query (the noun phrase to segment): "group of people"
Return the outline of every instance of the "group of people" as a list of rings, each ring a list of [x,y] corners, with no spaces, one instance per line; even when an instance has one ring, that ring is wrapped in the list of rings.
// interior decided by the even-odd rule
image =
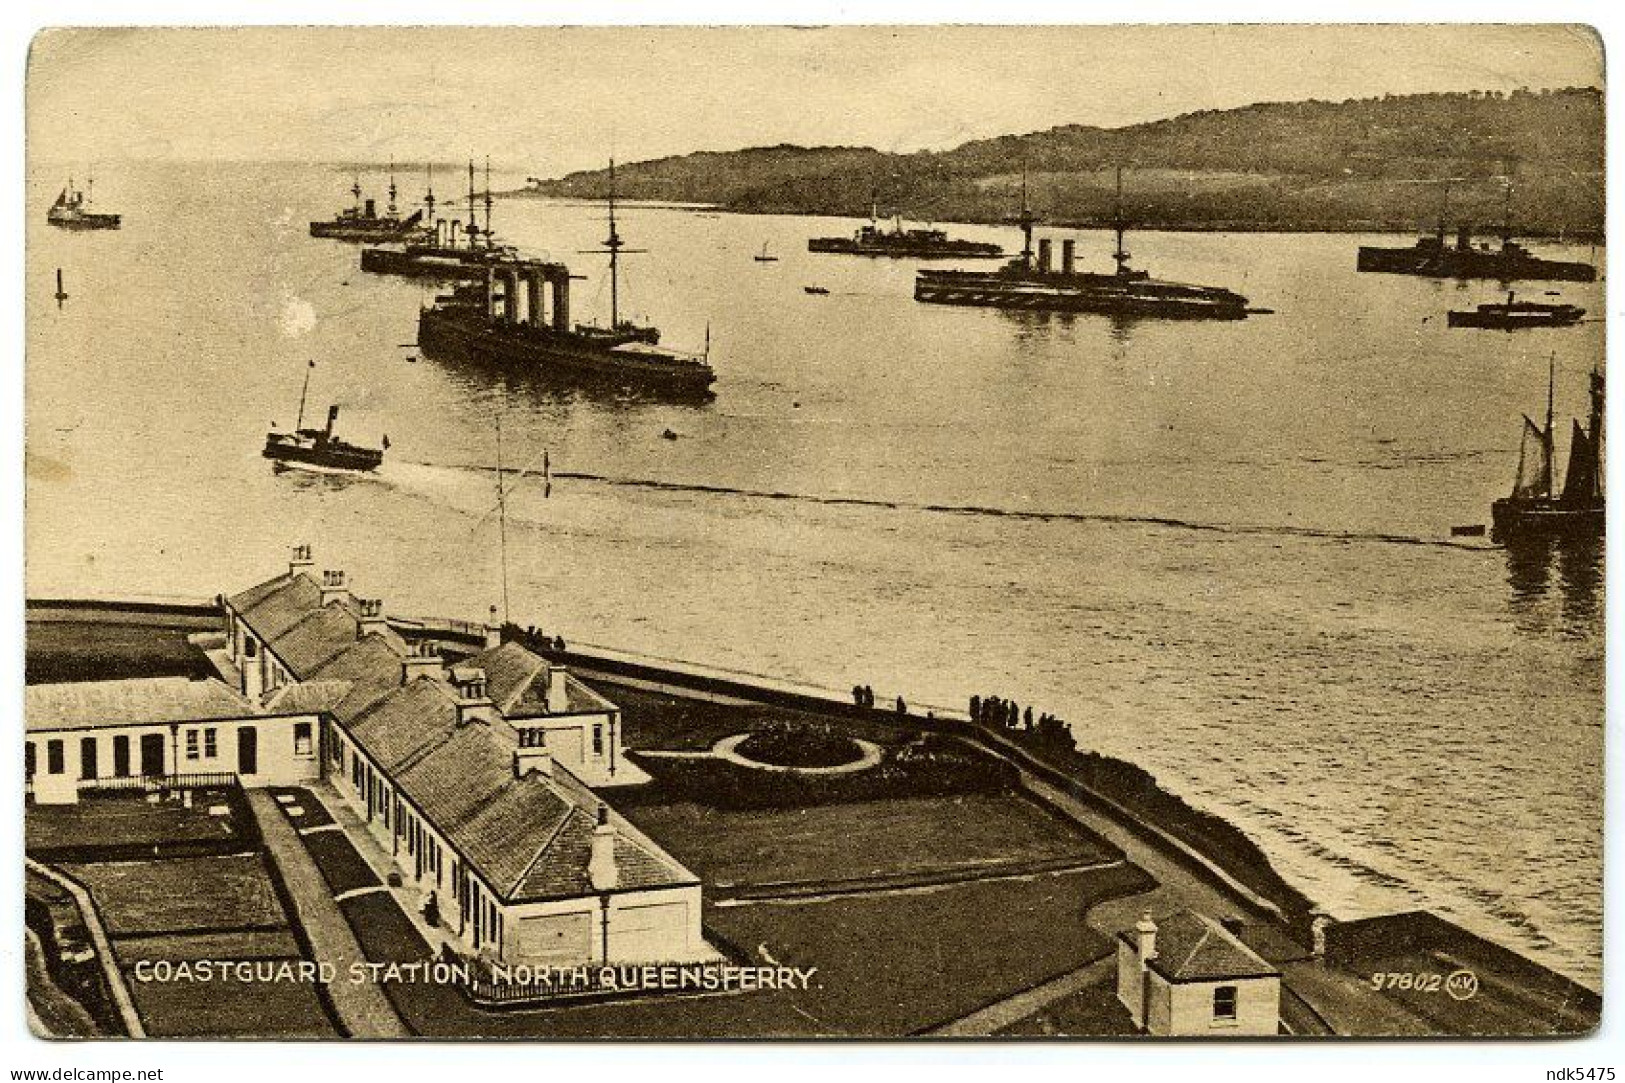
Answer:
[[[993,696],[983,697],[972,695],[969,701],[969,714],[972,721],[985,726],[1036,733],[1047,739],[1064,735],[1070,741],[1071,727],[1057,716],[1046,712],[1036,716],[1030,704],[1023,708],[1015,701]]]
[[[868,685],[855,685],[851,691],[854,704],[861,708],[875,709],[876,705],[876,698],[873,688]],[[903,696],[898,695],[895,700],[895,712],[900,715],[906,715],[909,710]],[[927,717],[933,717],[930,711]]]

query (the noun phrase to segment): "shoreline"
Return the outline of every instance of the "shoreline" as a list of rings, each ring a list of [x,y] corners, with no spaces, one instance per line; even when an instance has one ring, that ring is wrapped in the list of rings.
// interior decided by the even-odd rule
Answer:
[[[1280,875],[1259,843],[1222,816],[1191,806],[1135,763],[1080,748],[1055,758],[1039,754],[1015,737],[970,723],[965,710],[911,701],[908,723],[967,739],[995,757],[1023,760],[1023,767],[1111,817],[1175,861],[1208,878],[1261,911],[1274,913],[1296,939],[1308,944],[1313,916],[1322,912],[1317,902]],[[701,699],[744,700],[814,712],[866,718],[894,717],[894,700],[880,696],[875,707],[857,707],[835,690],[759,674],[622,651],[606,645],[578,642],[547,654],[592,681],[666,684]],[[111,628],[132,622],[158,625],[165,616],[194,623],[217,612],[215,602],[146,598],[110,599],[26,598],[25,623],[104,623]],[[1421,913],[1432,928],[1462,943],[1477,943],[1533,974],[1546,975],[1595,997],[1599,991],[1518,950],[1487,939],[1432,911],[1409,911],[1350,919],[1337,924],[1359,929],[1393,922],[1405,928]],[[390,621],[403,635],[466,642],[472,651],[481,648],[484,625],[462,620],[401,616]]]
[[[1322,225],[1307,223],[1271,223],[1230,220],[1211,221],[1187,220],[1183,221],[1138,223],[1131,228],[1135,233],[1223,233],[1277,235],[1320,235],[1353,236],[1388,235],[1413,238],[1434,233],[1433,226],[1387,222],[1352,222]],[[725,204],[672,199],[617,198],[617,205],[728,215],[790,217],[816,219],[845,219],[855,222],[869,221],[868,215],[860,212],[841,213],[803,208],[741,208]],[[1606,248],[1606,231],[1578,230],[1572,233],[1518,232],[1517,239],[1547,243],[1583,245]],[[598,206],[603,200],[579,194],[557,194],[528,188],[494,192],[494,199],[546,200],[563,205]],[[1050,230],[1094,231],[1109,232],[1115,227],[1109,219],[1046,219],[1042,226]],[[1009,228],[1009,222],[1001,218],[950,217],[933,219],[905,218],[908,223]],[[1487,239],[1496,235],[1495,229],[1487,226],[1480,234]]]

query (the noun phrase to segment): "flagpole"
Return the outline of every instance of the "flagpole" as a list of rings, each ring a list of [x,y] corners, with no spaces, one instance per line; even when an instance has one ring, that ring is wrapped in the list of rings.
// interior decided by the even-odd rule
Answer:
[[[496,442],[496,476],[499,518],[499,537],[501,568],[501,582],[504,624],[511,623],[509,595],[505,502],[505,485],[502,460],[502,448],[499,410],[496,416],[495,426]]]

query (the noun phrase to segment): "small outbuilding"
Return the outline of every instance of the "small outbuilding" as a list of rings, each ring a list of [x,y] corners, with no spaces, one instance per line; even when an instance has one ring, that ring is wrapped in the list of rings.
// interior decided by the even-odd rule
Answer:
[[[1118,934],[1118,998],[1142,1032],[1158,1036],[1272,1036],[1279,1033],[1280,971],[1215,920],[1187,909],[1155,919],[1147,912],[1131,930]]]

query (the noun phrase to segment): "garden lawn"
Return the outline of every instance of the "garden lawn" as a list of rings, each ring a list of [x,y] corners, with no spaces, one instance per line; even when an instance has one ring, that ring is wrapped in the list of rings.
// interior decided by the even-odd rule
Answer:
[[[26,849],[32,854],[62,853],[81,848],[90,849],[118,847],[160,848],[167,844],[241,840],[240,824],[248,812],[243,802],[222,790],[195,790],[192,809],[184,808],[178,797],[169,796],[154,805],[141,793],[98,794],[69,805],[29,805],[25,813]],[[231,811],[225,816],[209,815],[209,807],[225,804]]]
[[[1122,857],[1114,847],[1052,814],[1029,799],[1016,794],[965,794],[836,804],[784,810],[722,811],[691,803],[625,808],[625,815],[712,886],[723,889],[774,884],[833,882],[971,870],[1013,870],[1040,862],[1100,863]]]
[[[803,725],[866,739],[884,746],[900,745],[918,731],[923,720],[899,721],[881,711],[860,720],[832,713],[818,713],[757,704],[730,705],[667,695],[595,678],[588,682],[622,709],[623,739],[628,750],[705,750],[726,737],[783,723]]]
[[[327,1016],[313,984],[301,982],[243,982],[233,979],[217,979],[204,982],[140,982],[126,970],[126,983],[150,1037],[236,1038],[332,1038],[340,1035]]]
[[[364,887],[379,885],[383,882],[342,831],[326,831],[300,836],[334,895]]]
[[[258,854],[145,861],[61,865],[61,869],[89,889],[112,937],[143,933],[169,933],[207,929],[264,928],[284,927],[288,922],[271,882],[269,871]]]

